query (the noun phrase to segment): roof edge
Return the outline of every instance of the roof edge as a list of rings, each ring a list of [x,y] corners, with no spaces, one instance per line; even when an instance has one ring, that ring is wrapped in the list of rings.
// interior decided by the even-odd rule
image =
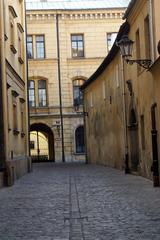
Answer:
[[[120,28],[116,39],[110,51],[104,60],[98,68],[91,76],[81,87],[82,91],[83,90],[88,86],[100,76],[112,61],[118,52],[119,50],[119,48],[116,44],[117,40],[118,42],[124,34],[128,34],[129,30],[130,30],[130,26],[128,22],[126,20],[126,22],[122,24]]]
[[[132,9],[137,1],[138,0],[131,0],[129,4],[127,9],[126,10],[122,19],[125,20],[129,15]]]

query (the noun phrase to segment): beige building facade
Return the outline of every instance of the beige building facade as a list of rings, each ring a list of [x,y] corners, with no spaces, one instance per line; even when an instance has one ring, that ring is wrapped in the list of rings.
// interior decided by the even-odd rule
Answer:
[[[86,80],[96,69],[103,60],[107,53],[110,49],[119,29],[119,26],[123,23],[122,17],[124,13],[126,5],[115,7],[107,5],[107,1],[105,1],[106,7],[97,6],[86,8],[79,5],[81,1],[70,1],[75,3],[73,10],[70,5],[67,9],[60,5],[56,8],[53,0],[43,4],[39,1],[32,3],[28,0],[27,3],[28,50],[29,66],[29,76],[30,84],[29,88],[30,100],[30,116],[31,132],[41,132],[48,140],[48,153],[46,157],[50,160],[57,161],[63,161],[62,147],[64,149],[65,161],[70,161],[85,160],[84,127],[83,101],[80,87]],[[45,153],[40,147],[36,149],[37,154],[35,152],[34,145],[37,146],[37,135],[32,135],[31,144],[31,148],[32,158],[39,154],[39,158],[44,157]],[[64,143],[62,142],[63,137]]]
[[[24,1],[20,0],[13,1],[7,0],[0,0],[0,38],[1,40],[0,45],[1,63],[0,65],[1,69],[0,73],[1,97],[1,135],[0,139],[1,143],[1,150],[0,148],[1,155],[0,159],[1,173],[1,185],[6,184],[10,185],[14,183],[14,180],[20,177],[30,170],[30,164],[28,142],[28,117],[27,84],[26,52],[25,25],[25,6]]]
[[[131,60],[151,60],[152,62],[147,70],[135,62],[133,65],[128,64],[122,57],[117,47],[116,43],[122,39],[121,30],[119,32],[115,43],[111,50],[112,56],[108,55],[103,63],[84,85],[83,89],[84,93],[85,109],[88,113],[86,120],[87,153],[90,163],[94,157],[96,162],[121,169],[125,169],[125,171],[140,175],[154,180],[154,186],[159,185],[159,170],[158,166],[159,162],[158,158],[159,152],[159,98],[159,61],[159,54],[157,50],[157,44],[159,40],[158,29],[158,16],[156,15],[159,7],[157,1],[147,1],[143,0],[139,1],[132,0],[125,14],[124,18],[126,21],[125,25],[129,27],[128,32],[124,32],[123,35],[127,35],[129,39],[133,41],[133,50]],[[96,121],[98,130],[103,125],[105,130],[98,136],[102,143],[94,152],[92,146],[99,142],[98,137],[94,134],[91,142],[90,133],[90,128],[94,128],[92,124]],[[104,103],[102,86],[105,85],[106,92],[109,92],[108,100],[111,104]],[[114,76],[118,75],[120,80],[119,88],[116,87],[118,77],[110,77],[110,71]],[[89,100],[93,96],[94,101],[93,108],[89,107]],[[99,112],[99,125],[96,120],[97,112]],[[101,97],[97,97],[98,91],[101,92]],[[113,52],[117,52],[116,56]],[[119,60],[119,68],[117,66]],[[109,114],[106,116],[106,111]],[[104,153],[105,149],[108,152]],[[121,71],[118,73],[117,69]],[[119,110],[121,114],[119,116]],[[98,157],[102,155],[104,157]]]

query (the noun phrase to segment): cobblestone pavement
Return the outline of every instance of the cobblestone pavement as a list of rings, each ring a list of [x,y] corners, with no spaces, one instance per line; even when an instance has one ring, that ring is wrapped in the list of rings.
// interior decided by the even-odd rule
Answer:
[[[17,181],[13,187],[0,189],[0,240],[142,240],[160,240],[160,188],[152,188],[152,182],[140,177],[130,175],[126,175],[122,172],[117,170],[99,166],[94,166],[82,164],[36,164],[32,173],[26,175]]]

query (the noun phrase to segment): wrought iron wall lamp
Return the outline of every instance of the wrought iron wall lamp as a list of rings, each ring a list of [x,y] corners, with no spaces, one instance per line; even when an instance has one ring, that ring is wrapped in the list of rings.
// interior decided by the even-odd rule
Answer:
[[[136,63],[142,67],[146,69],[149,69],[152,63],[153,62],[149,59],[136,59],[134,60],[129,58],[132,57],[132,53],[134,41],[130,40],[127,35],[123,35],[121,39],[117,42],[117,45],[120,49],[121,54],[123,58],[128,64],[133,65],[135,63]]]

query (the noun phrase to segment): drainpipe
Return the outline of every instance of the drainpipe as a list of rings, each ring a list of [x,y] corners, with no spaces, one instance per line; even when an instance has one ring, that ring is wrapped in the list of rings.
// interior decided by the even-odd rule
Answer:
[[[3,0],[0,0],[0,107],[1,111],[0,118],[0,171],[3,171],[5,166],[5,161],[6,157],[5,152],[5,145],[4,120],[4,114],[3,97],[3,88],[5,79],[4,78],[4,58],[5,60],[4,51],[4,40],[3,23],[3,16],[2,12],[4,8],[3,7]]]
[[[158,150],[157,137],[156,120],[156,114],[155,112],[157,105],[158,104],[154,103],[151,108],[151,112],[152,128],[151,132],[152,138],[152,153],[153,161],[152,165],[151,170],[153,173],[153,183],[154,187],[156,187],[160,185],[159,180],[158,157]]]
[[[65,158],[64,145],[64,131],[63,126],[64,126],[63,122],[63,118],[62,101],[62,96],[61,79],[61,71],[60,54],[60,50],[59,33],[59,14],[56,14],[56,22],[57,38],[57,50],[58,66],[58,74],[59,90],[59,97],[60,107],[60,111],[61,127],[61,131],[62,147],[62,162],[65,162]]]
[[[154,47],[155,43],[154,45],[155,38],[154,29],[153,30],[154,25],[153,18],[153,5],[152,1],[154,0],[149,0],[149,20],[150,36],[151,52],[151,58],[152,62],[154,62],[155,56],[155,51]]]
[[[87,135],[86,130],[86,117],[88,117],[88,114],[85,110],[85,104],[83,100],[83,114],[84,128],[84,136],[85,150],[85,163],[88,164],[88,160],[87,147],[87,140],[86,133]],[[84,97],[84,89],[83,91],[83,99]]]
[[[123,121],[124,131],[124,135],[125,151],[125,172],[127,175],[130,171],[129,170],[129,162],[128,145],[128,136],[127,119],[127,115],[126,102],[125,95],[126,97],[125,86],[124,69],[124,61],[121,55],[120,54],[121,58],[121,69],[122,83],[123,91],[122,89],[123,105]]]

